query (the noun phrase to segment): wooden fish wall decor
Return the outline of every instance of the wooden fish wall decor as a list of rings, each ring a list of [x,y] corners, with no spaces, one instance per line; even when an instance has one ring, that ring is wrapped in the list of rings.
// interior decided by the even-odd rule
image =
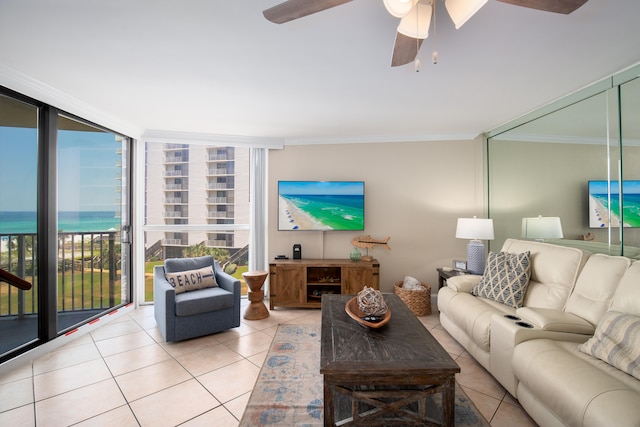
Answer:
[[[384,239],[375,239],[369,235],[365,236],[354,237],[351,242],[355,247],[368,249],[380,246],[385,248],[391,250],[390,246],[387,244],[391,237],[387,237]]]

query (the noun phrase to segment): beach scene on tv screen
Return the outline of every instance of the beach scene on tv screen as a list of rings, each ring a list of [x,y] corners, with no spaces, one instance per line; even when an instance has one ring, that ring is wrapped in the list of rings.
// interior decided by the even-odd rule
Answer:
[[[611,227],[619,227],[621,222],[620,207],[620,195],[619,186],[617,181],[610,181],[611,189],[609,195],[607,181],[589,181],[589,228],[604,228],[609,227],[609,222]],[[640,180],[625,180],[623,183],[623,212],[622,216],[625,227],[640,227]],[[609,207],[611,205],[611,216],[609,219]]]
[[[313,181],[281,181],[278,185],[279,208],[278,217],[278,230],[364,230],[364,183],[340,181],[329,182]]]

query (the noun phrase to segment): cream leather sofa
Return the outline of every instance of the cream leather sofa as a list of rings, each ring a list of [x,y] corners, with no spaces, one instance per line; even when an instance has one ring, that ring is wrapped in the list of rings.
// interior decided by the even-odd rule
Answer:
[[[438,305],[442,326],[518,400],[536,422],[543,426],[640,426],[640,380],[598,359],[578,350],[578,346],[590,339],[601,319],[610,309],[640,317],[640,263],[624,257],[594,254],[575,248],[543,243],[507,239],[501,251],[515,254],[529,251],[531,255],[531,275],[521,308],[516,309],[494,301],[472,295],[471,291],[482,277],[471,275],[452,277],[438,293]]]

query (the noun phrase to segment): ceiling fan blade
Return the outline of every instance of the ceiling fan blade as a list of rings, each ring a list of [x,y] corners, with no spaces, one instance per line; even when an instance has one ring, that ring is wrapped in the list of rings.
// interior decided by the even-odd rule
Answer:
[[[589,0],[497,0],[505,3],[551,12],[566,14],[570,14],[588,1]]]
[[[274,23],[281,24],[328,9],[337,6],[350,2],[351,0],[289,0],[263,11],[263,14],[266,19]]]
[[[394,47],[391,66],[399,66],[407,64],[415,60],[419,49],[424,39],[418,39],[406,36],[398,32],[397,31]]]

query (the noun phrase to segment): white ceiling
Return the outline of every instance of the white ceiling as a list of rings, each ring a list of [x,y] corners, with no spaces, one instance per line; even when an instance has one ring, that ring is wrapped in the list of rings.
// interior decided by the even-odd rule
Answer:
[[[0,84],[40,98],[84,117],[95,118],[121,132],[202,134],[275,138],[286,143],[426,140],[471,138],[640,61],[640,0],[591,0],[571,15],[547,13],[491,0],[459,30],[455,30],[441,1],[437,3],[436,31],[432,28],[420,51],[422,70],[416,74],[413,65],[389,67],[398,19],[388,15],[381,0],[359,0],[279,26],[264,19],[261,11],[281,2],[277,0],[0,0]],[[438,65],[430,63],[435,39],[439,56]]]

